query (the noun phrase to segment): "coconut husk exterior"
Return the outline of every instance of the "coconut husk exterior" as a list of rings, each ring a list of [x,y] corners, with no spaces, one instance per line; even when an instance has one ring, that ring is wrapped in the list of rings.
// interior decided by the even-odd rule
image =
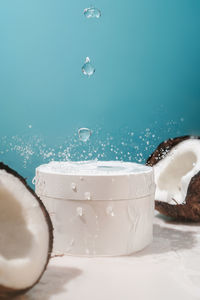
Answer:
[[[46,269],[47,266],[50,258],[53,246],[53,228],[51,220],[49,215],[44,205],[40,199],[36,194],[28,185],[25,179],[14,170],[12,169],[8,166],[1,162],[0,163],[0,170],[5,170],[7,173],[11,174],[19,179],[21,183],[25,184],[24,185],[35,198],[38,202],[42,211],[49,229],[49,248],[46,262],[44,267],[39,277],[31,286],[24,289],[19,289],[21,290],[14,289],[4,286],[0,286],[0,299],[11,299],[16,296],[18,295],[26,292],[34,286],[40,279]]]
[[[186,198],[183,204],[179,204],[173,205],[159,200],[155,200],[155,209],[159,211],[160,213],[173,219],[177,221],[200,222],[200,170],[196,175],[192,177],[188,187]],[[154,167],[153,166],[166,156],[167,153],[175,146],[184,141],[188,139],[200,139],[200,137],[184,136],[180,137],[175,137],[177,138],[167,140],[160,144],[155,151],[151,154],[147,160],[146,165]]]

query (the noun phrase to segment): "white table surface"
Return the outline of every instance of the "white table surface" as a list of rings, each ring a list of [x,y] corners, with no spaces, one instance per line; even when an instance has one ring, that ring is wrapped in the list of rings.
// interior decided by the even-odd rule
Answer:
[[[102,300],[163,300],[167,299],[174,300],[192,300],[200,299],[200,224],[181,224],[169,222],[164,218],[156,214],[154,222],[154,240],[152,244],[142,251],[130,256],[123,257],[101,258],[87,258],[67,256],[52,258],[45,273],[38,284],[30,291],[26,294],[15,298],[18,300]]]

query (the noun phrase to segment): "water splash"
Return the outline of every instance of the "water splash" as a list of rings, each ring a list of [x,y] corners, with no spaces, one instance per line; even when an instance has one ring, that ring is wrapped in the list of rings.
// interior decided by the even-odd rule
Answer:
[[[183,132],[183,124],[185,123],[180,121],[181,115],[177,121],[173,120],[164,121],[162,124],[157,121],[142,130],[134,130],[128,127],[122,128],[118,130],[117,134],[109,132],[107,132],[97,125],[93,127],[92,132],[95,132],[95,137],[89,142],[82,142],[76,129],[72,135],[60,137],[51,141],[49,145],[49,141],[40,134],[33,134],[31,129],[28,128],[28,124],[31,124],[30,120],[25,126],[26,130],[23,135],[5,136],[0,137],[0,160],[6,162],[15,161],[15,167],[23,176],[27,178],[28,183],[32,185],[32,179],[35,175],[35,167],[41,164],[44,164],[54,160],[57,161],[66,161],[71,160],[75,161],[84,160],[92,160],[96,159],[101,160],[115,160],[117,156],[119,160],[145,163],[147,158],[155,149],[159,143],[163,141],[165,137],[176,136]],[[80,181],[86,179],[80,178]]]
[[[97,19],[101,17],[101,12],[98,8],[92,7],[88,7],[90,8],[85,8],[83,12],[84,16],[87,18],[97,18]]]
[[[88,76],[89,77],[93,75],[95,71],[95,69],[90,62],[90,58],[88,57],[86,57],[84,64],[82,67],[82,70],[83,74]]]

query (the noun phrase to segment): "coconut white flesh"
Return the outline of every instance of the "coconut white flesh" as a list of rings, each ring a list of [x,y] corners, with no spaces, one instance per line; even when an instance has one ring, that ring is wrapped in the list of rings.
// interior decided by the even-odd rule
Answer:
[[[24,289],[31,286],[40,276],[43,270],[47,260],[49,241],[49,233],[47,224],[38,202],[31,193],[19,179],[3,170],[0,170],[0,285],[15,289]]]
[[[170,203],[175,205],[177,201],[178,205],[184,201],[187,193],[188,186],[192,177],[200,170],[200,140],[194,139],[188,139],[180,143],[169,151],[166,156],[157,163],[154,167],[156,187],[155,199],[158,200]]]

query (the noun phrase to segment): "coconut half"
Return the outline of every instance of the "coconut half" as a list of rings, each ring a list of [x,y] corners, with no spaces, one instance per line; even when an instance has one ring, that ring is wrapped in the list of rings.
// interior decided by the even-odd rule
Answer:
[[[38,282],[46,268],[52,250],[53,236],[52,232],[53,232],[51,220],[44,206],[41,201],[27,184],[25,180],[16,172],[2,163],[0,163],[0,299],[6,298],[10,298],[15,295],[25,292]]]
[[[160,144],[147,161],[147,165],[155,167],[154,168],[156,187],[155,200],[155,208],[161,213],[178,220],[200,221],[200,145],[200,141],[199,137],[183,136],[167,140]]]

